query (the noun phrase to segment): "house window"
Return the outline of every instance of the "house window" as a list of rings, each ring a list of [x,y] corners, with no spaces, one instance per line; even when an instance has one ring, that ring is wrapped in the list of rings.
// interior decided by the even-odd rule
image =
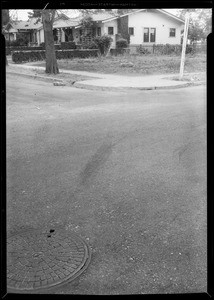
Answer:
[[[144,42],[149,42],[149,28],[144,28]]]
[[[114,33],[114,27],[108,27],[108,35],[113,35]]]
[[[176,35],[176,29],[174,28],[170,28],[169,35],[171,37],[175,37]]]
[[[97,27],[97,36],[101,36],[101,27]]]
[[[156,39],[156,28],[144,28],[144,34],[143,41],[146,43],[151,42],[149,43],[154,43]]]
[[[134,27],[129,27],[129,35],[134,35]]]
[[[150,42],[155,42],[156,29],[154,28],[150,28]]]

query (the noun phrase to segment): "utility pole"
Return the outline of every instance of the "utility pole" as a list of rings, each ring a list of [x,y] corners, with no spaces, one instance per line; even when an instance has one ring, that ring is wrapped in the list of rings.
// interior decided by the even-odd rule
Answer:
[[[179,79],[181,80],[183,76],[184,68],[185,56],[187,40],[188,31],[189,21],[189,14],[187,13],[185,20],[184,32],[182,48],[181,62],[180,65],[180,72]]]

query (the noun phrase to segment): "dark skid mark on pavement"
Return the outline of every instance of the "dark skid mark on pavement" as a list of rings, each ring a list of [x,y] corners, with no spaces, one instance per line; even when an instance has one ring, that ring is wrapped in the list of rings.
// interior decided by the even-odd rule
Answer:
[[[77,187],[74,193],[75,194],[79,192],[82,186],[88,186],[89,184],[90,179],[95,176],[108,159],[112,152],[112,148],[114,147],[125,139],[130,136],[130,133],[128,133],[123,136],[115,141],[112,141],[112,138],[109,134],[106,138],[107,141],[101,145],[95,153],[87,163],[84,168],[80,173],[78,181]]]
[[[112,147],[114,146],[111,141],[110,143],[106,143],[102,144],[91,158],[87,163],[84,168],[81,172],[79,176],[79,182],[78,186],[86,185],[89,183],[89,179],[93,176],[97,174],[101,167],[108,159],[112,152]]]
[[[173,151],[173,155],[174,154],[178,155],[178,161],[180,162],[183,155],[188,149],[191,143],[190,142],[188,143],[183,146],[177,148]]]

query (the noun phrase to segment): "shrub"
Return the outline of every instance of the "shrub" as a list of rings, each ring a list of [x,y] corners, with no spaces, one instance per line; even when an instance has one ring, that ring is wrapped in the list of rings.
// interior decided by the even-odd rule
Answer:
[[[11,41],[11,46],[27,46],[29,41],[28,40],[27,36],[21,33],[20,33],[18,34],[17,35],[17,39],[15,41]]]
[[[90,41],[92,42],[86,42],[82,44],[82,48],[85,49],[98,49],[98,46],[96,42],[94,41]]]
[[[62,50],[56,51],[56,58],[59,59],[68,59],[76,57],[83,58],[92,57],[97,56],[98,52],[98,50],[94,49],[88,49],[86,50]]]
[[[187,44],[186,47],[186,54],[195,54],[196,51],[196,47],[193,45],[191,45]]]
[[[42,50],[44,49],[40,46],[29,47],[27,46],[9,46],[11,47],[6,47],[6,55],[10,55],[12,53],[10,52],[17,51],[23,51],[34,50],[32,51],[38,50]]]
[[[61,49],[76,49],[76,45],[75,42],[71,41],[69,42],[61,42]]]
[[[95,43],[97,44],[100,54],[105,55],[109,49],[113,40],[112,39],[111,37],[107,35],[102,35],[104,36],[96,37],[94,40]]]
[[[120,55],[129,54],[130,53],[130,49],[128,48],[118,48],[116,49],[111,49],[110,51],[111,55],[118,56],[116,55]]]
[[[12,52],[12,61],[16,63],[20,63],[30,61],[35,61],[44,60],[45,58],[45,50],[38,50],[36,51],[16,51]]]
[[[138,52],[136,53],[143,54],[149,54],[150,53],[147,48],[146,48],[141,45],[139,45],[136,50]]]
[[[40,42],[40,46],[43,48],[41,49],[45,49],[45,43],[43,42],[41,44]]]
[[[15,63],[19,63],[31,61],[38,61],[45,60],[45,50],[39,50],[35,51],[16,51],[12,52],[12,59]],[[71,49],[73,50],[56,50],[56,58],[59,59],[68,59],[76,57],[83,58],[94,56],[97,56],[98,52],[99,51],[95,49],[85,50],[75,50]]]
[[[182,50],[182,45],[180,44],[171,45],[169,44],[158,44],[153,46],[154,48],[154,52],[155,54],[166,55],[174,54],[176,55],[180,55]],[[193,54],[195,53],[195,49],[194,45],[191,45],[187,44],[186,49],[186,54]]]
[[[116,43],[116,48],[120,48],[119,49],[123,48],[127,48],[128,46],[128,41],[126,39],[120,38],[122,39],[118,39]]]

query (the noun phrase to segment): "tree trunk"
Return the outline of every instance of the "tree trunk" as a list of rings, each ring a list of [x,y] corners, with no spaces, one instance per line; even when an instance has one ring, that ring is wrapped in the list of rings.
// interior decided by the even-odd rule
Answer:
[[[55,10],[43,10],[42,13],[42,17],[44,32],[45,43],[46,57],[46,73],[54,74],[58,74],[59,72],[58,66],[56,58],[54,43],[53,30],[53,23],[55,14]]]

